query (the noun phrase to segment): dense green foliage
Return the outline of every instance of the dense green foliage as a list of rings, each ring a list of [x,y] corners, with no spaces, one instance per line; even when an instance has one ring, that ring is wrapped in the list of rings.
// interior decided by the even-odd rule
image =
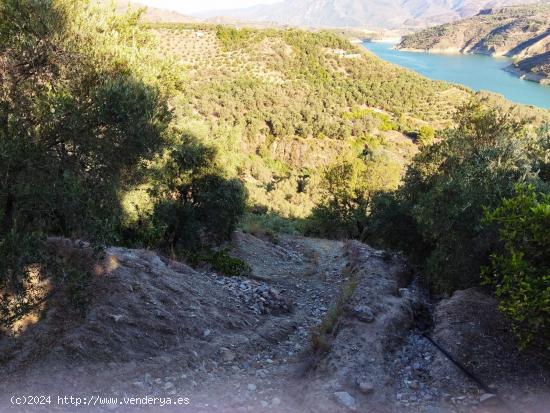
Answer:
[[[160,92],[152,85],[147,84],[139,73],[132,73],[130,61],[122,59],[128,51],[126,43],[143,41],[130,33],[126,22],[121,19],[101,20],[96,28],[87,27],[87,20],[96,17],[92,8],[70,21],[75,9],[84,5],[71,2],[33,2],[5,1],[0,8],[2,24],[0,47],[3,69],[1,111],[2,176],[8,177],[2,183],[2,231],[7,234],[13,228],[32,231],[45,229],[50,233],[80,234],[102,222],[104,227],[111,225],[113,205],[117,203],[117,192],[123,176],[133,169],[141,158],[148,157],[161,146],[169,114]],[[119,46],[96,34],[101,30],[118,32],[121,41]],[[109,55],[118,53],[117,61]]]
[[[160,89],[145,79],[150,74],[163,79],[162,65],[152,73],[132,69],[138,54],[129,55],[132,45],[144,43],[145,38],[130,29],[137,16],[125,18],[103,16],[94,8],[81,1],[45,1],[37,2],[8,0],[0,4],[0,56],[2,67],[2,80],[0,92],[0,151],[2,155],[0,193],[1,246],[3,267],[0,276],[2,296],[2,319],[11,314],[10,306],[30,306],[24,295],[18,294],[32,273],[38,271],[47,272],[50,267],[41,242],[47,234],[90,238],[99,243],[111,239],[119,217],[118,194],[140,161],[150,156],[163,145],[169,114],[165,100]]]
[[[326,169],[323,184],[324,201],[314,209],[310,219],[309,232],[318,235],[341,238],[349,237],[354,238],[361,236],[364,230],[369,204],[369,194],[366,186],[367,178],[365,165],[358,159],[345,159]]]
[[[412,161],[399,188],[392,191],[391,181],[383,182],[392,173],[376,154],[375,146],[369,141],[357,157],[345,158],[326,169],[322,182],[323,199],[314,210],[306,227],[312,233],[329,237],[358,238],[406,253],[410,261],[418,265],[432,289],[439,293],[480,285],[484,278],[495,286],[497,295],[502,299],[501,308],[514,322],[522,343],[529,343],[535,335],[548,343],[549,338],[545,332],[549,323],[548,234],[548,190],[550,138],[548,130],[532,128],[529,118],[493,104],[492,100],[476,98],[460,109],[455,118],[455,127],[437,133],[428,125],[422,126],[416,135],[421,151]],[[539,197],[530,189],[522,189],[514,196],[516,185],[530,182],[542,191]],[[353,110],[347,117],[360,118],[363,111]],[[377,164],[383,173],[375,174]],[[482,278],[482,268],[488,268]]]
[[[30,291],[46,277],[64,281],[76,307],[82,307],[86,274],[71,263],[62,262],[47,250],[46,236],[56,235],[91,240],[98,250],[107,243],[125,241],[127,217],[121,201],[125,193],[140,185],[149,185],[154,181],[151,166],[164,154],[169,165],[175,165],[176,175],[168,177],[176,181],[189,169],[193,179],[178,186],[167,180],[164,185],[179,192],[179,197],[166,191],[153,199],[159,217],[169,204],[177,220],[193,220],[200,228],[192,233],[183,228],[170,228],[170,237],[194,239],[200,230],[205,242],[218,242],[228,236],[243,208],[245,194],[240,184],[214,173],[195,176],[188,158],[202,156],[204,164],[212,161],[206,148],[177,146],[179,131],[171,126],[172,117],[168,102],[181,87],[182,80],[167,60],[158,58],[149,48],[150,36],[138,27],[139,12],[120,16],[85,1],[52,0],[40,1],[5,0],[0,3],[0,197],[0,324],[11,324],[39,303],[43,296],[35,296]],[[170,225],[155,227],[156,221],[148,227],[159,234]]]
[[[529,123],[515,121],[508,113],[476,103],[463,108],[457,119],[457,127],[441,135],[441,141],[429,146],[423,146],[408,170],[402,186],[396,192],[376,194],[372,203],[372,211],[367,224],[366,239],[405,252],[412,261],[419,265],[431,286],[437,292],[447,291],[479,285],[484,281],[494,287],[497,295],[501,300],[501,308],[512,320],[521,343],[525,345],[535,341],[547,346],[550,341],[547,331],[550,320],[550,284],[548,262],[550,243],[548,236],[549,220],[549,173],[550,137],[547,130],[533,131],[525,126]]]
[[[158,243],[173,251],[180,250],[192,251],[217,244],[229,238],[246,207],[246,191],[239,180],[226,178],[221,170],[215,167],[216,150],[201,145],[192,139],[171,149],[162,165],[156,169],[154,182],[150,194],[156,205],[151,216],[140,216],[140,223],[147,222],[157,229],[162,229],[161,238]]]
[[[325,169],[323,179],[321,183],[322,201],[314,208],[305,228],[307,233],[318,235],[330,238],[358,238],[362,237],[367,227],[367,217],[369,213],[372,197],[377,193],[391,190],[396,188],[401,178],[401,167],[387,158],[387,154],[379,151],[375,140],[365,144],[357,156],[349,155],[340,159]]]
[[[407,172],[403,185],[394,194],[381,196],[375,203],[370,231],[372,238],[381,237],[385,244],[409,253],[412,259],[422,264],[426,275],[436,288],[443,290],[452,290],[479,284],[479,270],[498,241],[495,232],[481,225],[485,208],[495,208],[503,198],[511,195],[517,183],[535,180],[540,164],[536,151],[543,143],[543,137],[530,135],[521,123],[514,121],[507,115],[477,104],[465,108],[457,118],[458,126],[445,134],[442,141],[422,148]]]
[[[489,225],[497,225],[502,246],[491,256],[491,265],[483,271],[487,282],[495,286],[497,295],[501,300],[501,309],[513,320],[516,331],[520,336],[524,345],[534,342],[550,343],[550,227],[550,193],[537,193],[533,186],[519,186],[511,198],[503,200],[499,207],[486,213],[485,221]]]

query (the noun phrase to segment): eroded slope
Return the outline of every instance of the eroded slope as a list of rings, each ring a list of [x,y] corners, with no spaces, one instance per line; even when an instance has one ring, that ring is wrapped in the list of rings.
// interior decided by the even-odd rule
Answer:
[[[405,50],[422,50],[441,53],[471,53],[513,57],[519,60],[511,67],[521,75],[525,75],[528,79],[545,83],[550,74],[547,69],[550,49],[550,4],[544,3],[526,6],[519,6],[485,11],[472,18],[431,28],[406,36],[398,47]]]

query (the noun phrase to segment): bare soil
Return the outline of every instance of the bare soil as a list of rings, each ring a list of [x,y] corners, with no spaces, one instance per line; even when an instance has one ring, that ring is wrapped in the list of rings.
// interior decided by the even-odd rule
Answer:
[[[227,277],[207,269],[196,270],[150,251],[109,248],[105,259],[95,267],[88,311],[82,318],[69,309],[62,293],[53,297],[41,319],[16,337],[0,337],[0,412],[66,411],[71,412],[294,412],[459,412],[502,411],[500,406],[480,404],[481,391],[425,340],[418,329],[418,318],[425,313],[426,297],[412,280],[405,261],[357,242],[343,242],[281,235],[276,242],[237,232],[232,243],[232,253],[247,261],[253,270],[253,278]],[[502,391],[505,399],[522,412],[543,412],[549,374],[533,356],[517,352],[507,326],[497,313],[495,301],[478,292],[466,290],[436,305],[432,336],[469,367]],[[311,334],[329,315],[352,280],[357,285],[337,318],[325,352],[311,352]],[[125,406],[123,397],[190,398],[188,406]],[[14,395],[52,395],[54,403],[44,406],[11,406],[10,398]],[[88,256],[87,245],[57,239],[57,247],[67,255]],[[58,405],[57,395],[95,400],[96,406]],[[117,398],[117,403],[104,404],[94,397]]]

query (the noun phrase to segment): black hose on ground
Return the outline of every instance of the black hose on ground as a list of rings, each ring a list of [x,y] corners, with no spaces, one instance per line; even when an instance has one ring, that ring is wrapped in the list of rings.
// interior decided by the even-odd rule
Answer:
[[[481,379],[472,372],[465,366],[457,360],[447,351],[431,338],[428,334],[424,333],[423,336],[438,350],[468,377],[478,385],[482,389],[487,393],[494,395],[498,402],[510,412],[513,412],[513,410],[502,398],[498,396],[498,393],[496,389],[490,387],[484,383],[482,379]]]

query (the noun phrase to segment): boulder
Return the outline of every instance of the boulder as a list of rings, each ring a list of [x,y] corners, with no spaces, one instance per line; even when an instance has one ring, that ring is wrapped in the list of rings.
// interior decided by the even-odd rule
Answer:
[[[353,316],[359,320],[367,323],[371,323],[375,320],[375,316],[373,311],[370,307],[363,305],[359,305],[352,308],[352,312]]]
[[[357,404],[355,398],[352,396],[347,392],[335,392],[334,395],[336,401],[341,405],[349,409],[350,410],[355,411],[357,408]]]

